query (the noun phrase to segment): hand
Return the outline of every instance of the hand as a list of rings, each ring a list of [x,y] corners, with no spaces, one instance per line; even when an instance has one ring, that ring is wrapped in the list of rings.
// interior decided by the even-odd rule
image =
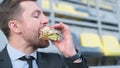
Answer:
[[[61,22],[60,23],[53,25],[50,27],[57,29],[61,31],[63,38],[61,41],[52,41],[63,55],[66,57],[68,57],[72,56],[76,54],[76,52],[73,42],[70,30],[69,31],[69,27]]]

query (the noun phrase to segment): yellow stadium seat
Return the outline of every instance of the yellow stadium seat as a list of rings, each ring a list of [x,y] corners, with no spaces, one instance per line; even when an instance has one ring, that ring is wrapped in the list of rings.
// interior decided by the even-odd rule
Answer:
[[[80,35],[81,41],[81,46],[88,47],[101,47],[102,45],[101,41],[98,35],[93,33],[83,33]]]
[[[100,7],[105,9],[112,10],[114,8],[112,6],[101,2],[99,5]]]
[[[83,53],[84,54],[88,56],[98,56],[99,57],[100,56],[101,58],[102,54],[102,50],[101,52],[102,44],[100,38],[97,34],[91,33],[81,33],[80,36],[80,41],[81,45],[80,43],[82,49],[80,49],[84,51],[82,51]]]
[[[118,39],[116,37],[108,35],[104,35],[103,37],[102,35],[103,48],[102,48],[105,56],[120,56],[120,48]]]
[[[65,13],[75,14],[88,17],[90,15],[88,13],[84,12],[79,12],[74,9],[70,4],[66,3],[56,3],[58,4],[53,3],[53,6],[52,4],[54,11],[64,12]],[[42,8],[45,9],[49,9],[50,8],[49,5],[50,7],[49,1],[50,0],[42,0]]]
[[[50,5],[49,0],[44,0],[40,1],[42,2],[42,8],[47,9],[51,8],[50,7]]]
[[[86,4],[87,2],[87,0],[81,0],[82,2]]]
[[[75,11],[75,10],[71,5],[64,3],[59,3],[61,4],[56,5],[58,6],[54,5],[54,10],[57,11],[69,13],[80,15],[84,16],[88,16],[88,13]]]
[[[112,10],[114,8],[112,6],[100,1],[98,4],[100,8],[109,9],[107,10]],[[96,4],[95,0],[89,0],[89,3],[88,1],[88,0],[80,0],[84,3],[87,4],[88,3],[91,5],[95,6]]]

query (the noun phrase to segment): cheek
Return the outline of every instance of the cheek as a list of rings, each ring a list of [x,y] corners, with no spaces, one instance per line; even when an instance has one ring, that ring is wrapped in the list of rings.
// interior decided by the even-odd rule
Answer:
[[[24,31],[27,35],[32,37],[33,36],[37,35],[38,34],[38,30],[37,27],[36,27],[30,26],[32,27],[26,27],[25,31]]]
[[[27,20],[25,19],[22,25],[22,33],[26,33],[23,35],[27,36],[26,35],[34,38],[35,36],[37,39],[38,36],[40,25],[38,21],[33,19],[29,19]]]
[[[32,44],[36,42],[38,40],[39,41],[38,37],[37,34],[38,36],[37,31],[34,30],[36,29],[31,28],[33,29],[25,27],[25,29],[23,31],[22,36],[25,41],[29,43],[33,43]]]
[[[32,37],[33,36],[35,32],[35,28],[33,28],[33,26],[26,24],[27,25],[23,25],[22,30],[22,35],[25,37],[29,36],[27,37],[31,36]]]

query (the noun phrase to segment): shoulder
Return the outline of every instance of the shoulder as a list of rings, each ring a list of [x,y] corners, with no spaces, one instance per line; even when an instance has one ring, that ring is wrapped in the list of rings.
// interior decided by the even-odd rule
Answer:
[[[2,52],[0,52],[0,58],[2,56]]]
[[[48,61],[57,62],[61,62],[59,63],[64,62],[64,56],[60,54],[56,53],[50,53],[38,52],[38,56],[42,56],[40,57],[47,59]]]
[[[0,52],[0,57],[3,57],[7,55],[8,54],[7,51],[6,47],[1,51]]]
[[[60,55],[62,54],[54,53],[48,53],[38,52],[38,56],[40,56],[39,59],[40,57],[48,62],[52,67],[50,68],[65,68],[66,64],[64,57],[65,56]]]
[[[38,55],[45,58],[59,58],[63,56],[57,53],[50,53],[38,52]]]

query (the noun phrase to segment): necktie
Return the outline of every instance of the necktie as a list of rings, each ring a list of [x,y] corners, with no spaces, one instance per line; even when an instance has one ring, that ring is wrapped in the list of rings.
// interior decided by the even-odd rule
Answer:
[[[26,56],[28,57],[24,56],[20,58],[19,59],[19,60],[26,61],[27,61],[27,62],[29,66],[29,68],[33,68],[32,64],[32,60],[35,58],[31,56]]]

